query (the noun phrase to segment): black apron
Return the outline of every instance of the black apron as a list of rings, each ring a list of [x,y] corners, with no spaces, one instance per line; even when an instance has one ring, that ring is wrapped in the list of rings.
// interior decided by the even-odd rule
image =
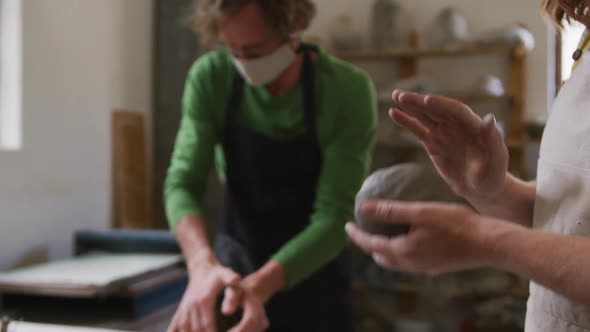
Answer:
[[[313,65],[309,53],[316,49],[311,46],[302,45],[301,50],[305,53],[301,82],[303,89],[306,131],[302,136],[291,139],[274,139],[239,124],[238,117],[243,92],[244,80],[238,73],[234,79],[232,93],[227,105],[223,141],[223,146],[226,162],[226,182],[225,205],[215,244],[215,250],[220,262],[244,276],[253,272],[263,265],[285,244],[308,226],[313,212],[317,186],[322,164],[321,150],[317,139],[316,116],[316,106]],[[294,287],[277,293],[265,306],[270,323],[270,331],[292,332],[299,331],[353,331],[348,256],[344,252],[340,256]]]

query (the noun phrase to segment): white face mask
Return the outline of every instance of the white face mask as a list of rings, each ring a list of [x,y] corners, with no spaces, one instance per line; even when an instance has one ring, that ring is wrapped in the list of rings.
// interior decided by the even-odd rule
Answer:
[[[272,82],[292,64],[296,57],[295,53],[288,43],[274,52],[268,55],[254,59],[248,60],[233,58],[235,66],[242,76],[250,85],[257,86],[265,85]]]

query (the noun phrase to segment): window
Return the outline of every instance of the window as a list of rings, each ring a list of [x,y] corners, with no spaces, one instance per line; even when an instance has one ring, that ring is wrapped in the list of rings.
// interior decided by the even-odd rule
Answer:
[[[21,93],[22,87],[21,42],[22,38],[21,29],[21,0],[0,0],[0,150],[15,150],[20,148],[21,144],[21,116],[22,100]]]

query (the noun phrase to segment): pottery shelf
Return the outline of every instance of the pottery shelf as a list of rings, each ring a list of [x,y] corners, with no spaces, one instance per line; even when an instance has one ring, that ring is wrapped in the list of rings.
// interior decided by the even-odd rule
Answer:
[[[499,96],[458,94],[445,94],[451,97],[460,100],[468,104],[474,104],[484,102],[499,102],[506,110],[506,117],[505,140],[510,153],[510,160],[509,171],[526,178],[525,150],[527,139],[527,127],[525,123],[525,103],[526,82],[525,65],[528,51],[522,46],[513,47],[499,46],[486,47],[476,46],[467,46],[458,48],[431,49],[412,47],[396,50],[382,50],[378,51],[366,50],[335,53],[336,57],[348,62],[357,63],[376,62],[399,63],[401,78],[407,78],[415,76],[420,72],[419,66],[422,59],[481,57],[487,57],[491,56],[504,58],[508,60],[507,68],[508,78],[506,95]],[[407,153],[410,145],[402,144],[398,146]],[[379,98],[379,103],[393,103],[387,98]],[[420,144],[415,144],[413,148],[421,148]],[[377,148],[384,148],[383,144]],[[417,41],[412,44],[418,45]]]

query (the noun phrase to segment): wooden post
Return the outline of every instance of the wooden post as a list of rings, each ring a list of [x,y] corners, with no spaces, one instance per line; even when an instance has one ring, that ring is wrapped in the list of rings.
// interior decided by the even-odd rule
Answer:
[[[514,48],[510,56],[509,88],[512,95],[514,97],[511,104],[512,108],[507,117],[507,140],[510,152],[510,170],[515,172],[521,176],[526,176],[526,168],[524,154],[526,131],[524,120],[525,107],[526,79],[526,70],[525,61],[527,50],[522,46]]]
[[[400,63],[401,67],[400,72],[402,78],[407,78],[415,76],[418,72],[418,61],[416,56],[412,55],[408,55],[407,57],[402,57]],[[410,33],[409,40],[409,45],[410,49],[415,50],[419,49],[419,37],[416,31]]]

